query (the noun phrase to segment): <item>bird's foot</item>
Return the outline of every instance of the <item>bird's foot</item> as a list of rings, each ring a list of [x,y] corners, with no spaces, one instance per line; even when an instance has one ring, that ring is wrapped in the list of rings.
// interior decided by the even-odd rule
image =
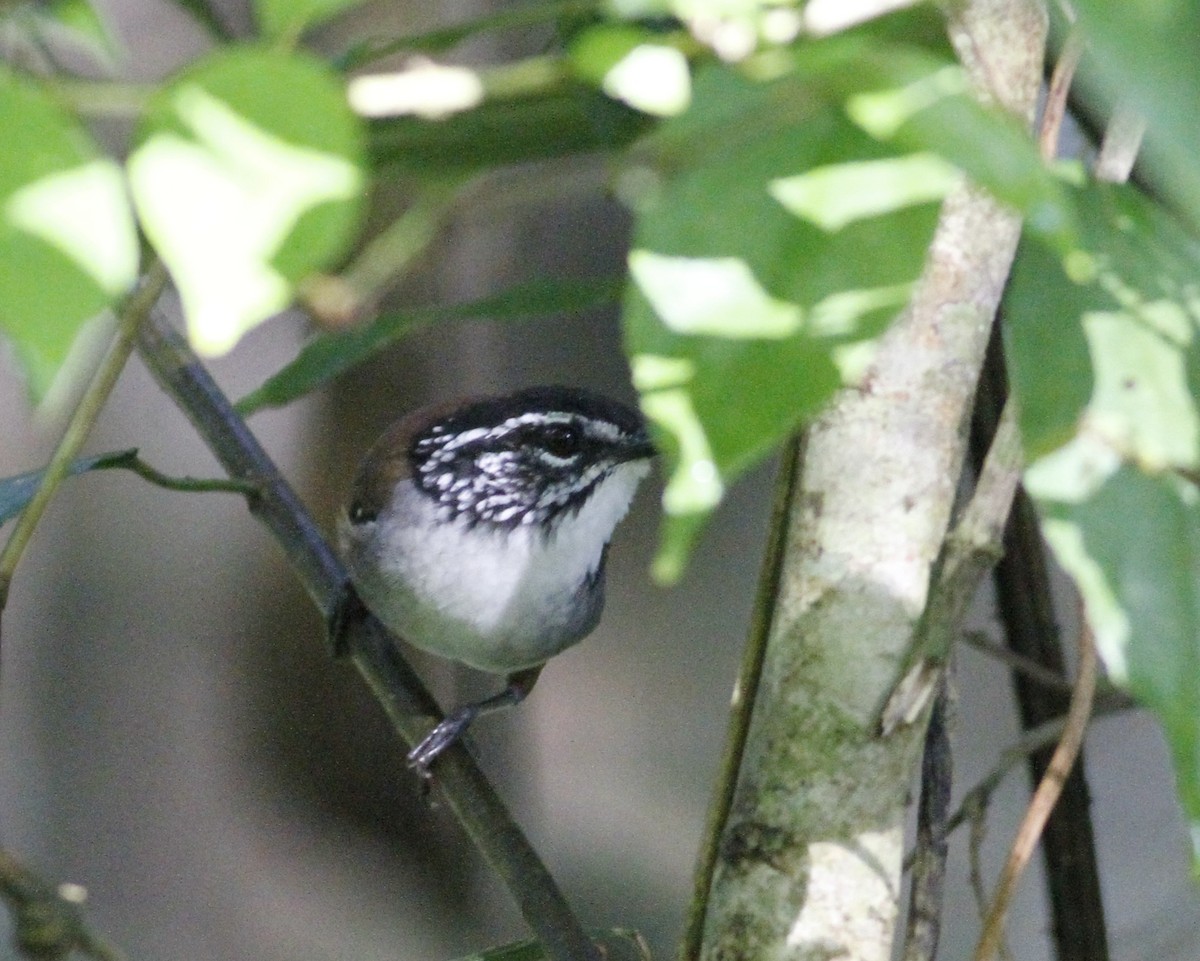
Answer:
[[[457,710],[440,722],[409,752],[406,758],[408,766],[416,772],[423,782],[428,782],[432,777],[430,766],[441,754],[459,740],[479,713],[478,705],[468,705]]]

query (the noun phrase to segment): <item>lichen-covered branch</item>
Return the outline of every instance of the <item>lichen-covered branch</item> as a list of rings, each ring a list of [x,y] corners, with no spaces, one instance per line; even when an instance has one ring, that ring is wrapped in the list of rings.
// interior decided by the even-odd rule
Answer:
[[[779,597],[735,800],[724,832],[708,906],[701,957],[712,959],[754,958],[883,961],[891,956],[896,926],[906,802],[925,725],[916,722],[881,738],[875,723],[918,632],[936,562],[942,552],[965,451],[965,429],[995,310],[1012,260],[1019,229],[1016,218],[975,188],[963,187],[945,205],[922,282],[910,307],[886,337],[863,387],[844,393],[810,431],[792,505]],[[1041,75],[1045,13],[1031,0],[976,0],[956,9],[952,36],[977,86],[1025,117],[1031,115]]]

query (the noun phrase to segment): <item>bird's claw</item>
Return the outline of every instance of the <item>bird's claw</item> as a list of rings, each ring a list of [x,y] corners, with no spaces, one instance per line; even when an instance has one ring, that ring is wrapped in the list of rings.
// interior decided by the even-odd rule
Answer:
[[[477,714],[475,710],[463,709],[453,713],[435,726],[406,756],[407,765],[426,783],[432,779],[431,765],[441,754],[459,740]]]

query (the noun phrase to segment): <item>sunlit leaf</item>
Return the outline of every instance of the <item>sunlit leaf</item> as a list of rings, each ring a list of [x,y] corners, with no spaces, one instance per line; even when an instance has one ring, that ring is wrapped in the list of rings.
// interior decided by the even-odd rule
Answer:
[[[661,18],[669,14],[686,25],[695,39],[716,52],[721,59],[730,62],[742,61],[756,50],[773,44],[788,43],[800,33],[804,22],[801,9],[806,4],[787,0],[608,0],[607,7],[617,18],[633,20]]]
[[[463,66],[438,64],[432,61],[421,60],[399,70],[387,73],[365,74],[354,77],[348,83],[348,99],[355,111],[365,117],[394,117],[410,115],[426,120],[440,120],[475,107],[483,102],[485,91],[478,72]]]
[[[749,58],[740,69],[710,66],[696,73],[691,108],[644,139],[621,180],[622,194],[638,214],[625,315],[628,348],[645,411],[660,428],[670,472],[664,500],[668,525],[655,571],[668,579],[680,572],[689,538],[732,480],[826,402],[838,386],[854,381],[869,361],[870,341],[905,304],[922,267],[941,201],[966,175],[1023,214],[1028,230],[1059,254],[1079,241],[1070,187],[1044,164],[1021,120],[978,103],[949,45],[938,11],[926,8],[880,19],[855,30]],[[732,17],[758,7],[750,2],[723,9]]]
[[[1061,490],[1033,471],[1026,480],[1043,516],[1043,530],[1059,562],[1080,588],[1100,653],[1110,676],[1155,712],[1163,726],[1173,756],[1180,794],[1192,823],[1200,828],[1200,651],[1200,490],[1174,477],[1148,475],[1129,465],[1117,467],[1080,499],[1060,500]]]
[[[713,122],[699,122],[690,111],[646,145],[648,154],[659,147],[660,166],[634,170],[640,191],[631,198],[640,216],[629,260],[632,278],[624,313],[627,344],[643,409],[658,431],[670,468],[664,499],[668,528],[655,570],[665,580],[679,575],[690,539],[731,480],[764,455],[861,369],[862,353],[852,349],[875,336],[904,305],[922,268],[942,197],[959,180],[940,163],[897,151],[862,132],[836,106],[809,103],[807,117],[779,115],[772,92],[721,69],[698,75],[695,110]],[[846,184],[868,176],[872,186],[858,204],[843,194]]]
[[[943,37],[929,31],[937,22],[935,10],[924,8],[884,18],[864,28],[794,48],[798,77],[830,98],[842,102],[849,118],[873,137],[902,149],[932,153],[966,173],[973,181],[1021,212],[1027,228],[1064,249],[1075,239],[1074,210],[1064,181],[1043,162],[1024,122],[1001,110],[984,106],[973,96],[964,68],[954,60]]]
[[[131,185],[144,228],[172,273],[184,305],[190,339],[199,351],[211,355],[229,350],[245,332],[289,304],[297,281],[343,256],[355,233],[362,206],[364,182],[359,123],[347,106],[340,82],[321,63],[303,56],[250,48],[230,48],[209,57],[176,79],[157,96],[142,127],[128,167]]]
[[[437,322],[462,319],[518,320],[558,313],[575,313],[618,299],[619,283],[608,280],[586,281],[545,281],[527,283],[490,297],[464,304],[422,308],[385,314],[360,328],[339,333],[319,334],[307,343],[296,358],[256,390],[239,401],[237,407],[241,413],[248,414],[265,407],[282,406],[308,393],[384,349],[413,331]]]
[[[691,99],[690,71],[686,58],[679,50],[657,41],[655,35],[647,30],[621,26],[602,25],[585,30],[573,43],[570,52],[571,63],[577,75],[593,83],[610,96],[638,110],[657,116],[673,116],[686,109]]]
[[[117,300],[136,280],[138,257],[137,240],[118,165],[105,157],[76,122],[32,85],[0,70],[0,117],[4,117],[4,136],[0,140],[0,329],[12,342],[35,398],[43,397],[65,361],[84,323]]]
[[[1080,246],[1062,255],[1037,238],[1026,238],[1019,252],[1005,304],[1008,355],[1029,463],[1024,480],[1042,515],[1044,532],[1059,562],[1077,583],[1108,674],[1154,711],[1162,723],[1174,757],[1181,797],[1200,836],[1200,555],[1200,389],[1200,244],[1134,186],[1092,185],[1075,191],[1081,234]]]
[[[1196,333],[1200,318],[1200,243],[1134,187],[1096,184],[1073,192],[1081,233],[1080,246],[1061,256],[1034,237],[1024,239],[1017,258],[1006,299],[1008,354],[1020,407],[1023,438],[1031,461],[1054,449],[1082,430],[1101,438],[1123,457],[1152,470],[1196,467],[1200,461],[1200,379],[1200,347]]]

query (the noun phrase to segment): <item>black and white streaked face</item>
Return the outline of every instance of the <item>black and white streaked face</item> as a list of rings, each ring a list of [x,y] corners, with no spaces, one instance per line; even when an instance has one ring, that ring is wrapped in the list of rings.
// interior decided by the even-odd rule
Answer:
[[[409,452],[415,482],[423,492],[437,501],[441,516],[512,529],[522,525],[542,525],[549,531],[557,520],[577,512],[611,473],[623,463],[650,458],[654,453],[641,415],[628,407],[592,393],[572,388],[542,387],[472,404],[431,425],[414,437]]]

